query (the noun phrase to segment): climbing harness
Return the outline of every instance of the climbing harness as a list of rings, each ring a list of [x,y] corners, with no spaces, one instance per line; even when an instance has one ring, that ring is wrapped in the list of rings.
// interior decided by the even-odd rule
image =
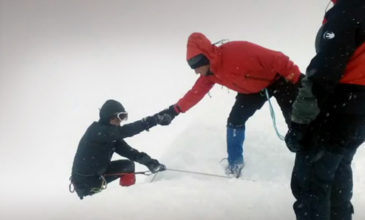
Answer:
[[[107,182],[105,178],[105,177],[110,176],[120,176],[128,174],[140,174],[148,176],[152,175],[152,172],[148,171],[140,171],[138,172],[133,172],[125,173],[127,172],[110,173],[102,175],[99,177],[101,180],[101,186],[99,187],[95,187],[90,189],[90,192],[95,193],[97,193],[101,191],[106,189],[107,187]],[[70,193],[74,193],[76,188],[73,182],[72,181],[71,177],[68,179],[70,180],[69,187],[69,191]],[[86,175],[81,175],[84,176]],[[79,173],[78,175],[80,175]]]

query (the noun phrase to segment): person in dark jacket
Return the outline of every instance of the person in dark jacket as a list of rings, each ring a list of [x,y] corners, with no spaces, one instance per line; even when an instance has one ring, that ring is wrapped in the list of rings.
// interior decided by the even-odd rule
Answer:
[[[168,125],[171,121],[171,117],[163,112],[158,113],[152,116],[147,117],[135,122],[121,126],[120,123],[127,118],[127,113],[120,102],[113,100],[107,100],[101,108],[99,114],[100,118],[98,122],[93,122],[89,127],[86,132],[80,140],[74,160],[72,170],[71,181],[78,196],[82,199],[84,196],[91,195],[102,190],[110,182],[119,178],[121,173],[134,173],[134,161],[145,165],[153,173],[165,170],[165,166],[145,153],[137,151],[126,143],[123,139],[129,137],[133,136],[143,131],[148,130],[158,124],[163,125]],[[114,152],[129,159],[130,160],[122,160],[110,161]]]
[[[365,141],[365,0],[333,0],[334,6],[325,14],[325,18],[316,38],[316,48],[317,52],[307,69],[306,76],[302,81],[302,86],[294,103],[291,119],[291,125],[285,139],[288,147],[291,151],[296,152],[296,156],[291,183],[292,192],[296,199],[294,210],[298,220],[350,220],[354,211],[351,202],[353,187],[353,181],[351,163],[357,149]]]
[[[245,137],[245,123],[256,111],[262,107],[267,100],[265,96],[265,89],[270,97],[275,97],[282,111],[287,123],[290,121],[289,114],[291,110],[292,101],[295,99],[298,88],[301,75],[299,69],[287,56],[280,52],[268,49],[247,41],[234,41],[225,43],[219,46],[212,44],[207,37],[200,33],[192,33],[189,37],[187,44],[187,60],[190,67],[200,76],[193,87],[174,105],[169,109],[172,117],[182,112],[183,113],[187,111],[202,99],[216,83],[227,87],[237,92],[236,100],[229,115],[227,122],[226,136],[227,140],[228,165],[226,168],[226,174],[230,176],[239,177],[244,164],[243,144]]]

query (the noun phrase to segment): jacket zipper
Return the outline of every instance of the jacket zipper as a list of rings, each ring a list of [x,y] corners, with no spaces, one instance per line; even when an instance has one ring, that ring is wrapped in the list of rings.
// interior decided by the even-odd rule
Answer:
[[[257,80],[264,81],[270,81],[268,82],[273,81],[271,79],[260,77],[253,76],[248,74],[246,74],[245,73],[244,78]]]

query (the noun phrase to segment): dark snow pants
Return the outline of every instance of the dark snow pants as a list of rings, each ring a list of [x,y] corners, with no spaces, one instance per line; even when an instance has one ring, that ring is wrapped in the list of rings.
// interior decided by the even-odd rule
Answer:
[[[85,196],[94,194],[98,192],[102,189],[103,184],[109,183],[119,178],[121,175],[109,175],[107,174],[122,173],[129,173],[134,172],[135,169],[134,162],[129,160],[115,160],[117,161],[112,161],[104,174],[100,176],[94,175],[96,176],[89,176],[74,174],[72,175],[71,180],[74,186],[75,190],[80,198],[81,200]],[[106,183],[103,182],[106,181]]]
[[[354,95],[354,93],[346,97],[334,96],[335,101],[329,104],[329,109],[320,114],[314,123],[306,137],[306,149],[297,153],[293,170],[291,184],[292,192],[297,201],[294,204],[294,210],[298,220],[352,220],[353,207],[350,201],[352,197],[353,183],[351,163],[357,148],[365,141],[365,93]],[[355,102],[351,102],[355,96]]]
[[[262,107],[267,100],[267,98],[264,91],[253,94],[237,94],[235,103],[231,111],[227,121],[227,145],[228,161],[230,165],[237,163],[243,163],[243,145],[245,134],[245,123],[256,111]],[[285,80],[284,78],[280,77],[272,84],[267,88],[268,90],[269,97],[274,96],[281,109],[286,122],[288,124],[290,120],[290,113],[292,108],[292,104],[296,97],[300,81],[294,84]],[[302,74],[301,78],[304,76]]]
[[[227,121],[227,126],[237,128],[243,127],[248,119],[259,109],[262,107],[267,100],[264,91],[260,91],[262,92],[251,94],[245,94],[237,93],[236,100],[232,108]],[[299,80],[295,85],[281,77],[267,88],[270,97],[274,96],[282,111],[284,117],[287,125],[290,119],[291,106],[297,95],[298,88],[300,84]],[[304,76],[302,74],[301,78]]]

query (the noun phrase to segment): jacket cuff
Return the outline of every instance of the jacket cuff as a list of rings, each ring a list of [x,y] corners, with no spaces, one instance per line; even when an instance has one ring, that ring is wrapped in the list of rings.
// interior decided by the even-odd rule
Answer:
[[[301,73],[298,73],[292,72],[290,73],[284,77],[286,80],[292,82],[294,84],[296,84],[298,81],[300,77]]]
[[[149,116],[147,117],[142,119],[143,122],[145,127],[145,130],[149,131],[150,128],[156,126],[157,124],[157,122],[155,118],[151,116]]]
[[[174,111],[176,117],[179,113],[181,113],[182,112],[180,108],[177,104],[176,104],[172,106]]]

